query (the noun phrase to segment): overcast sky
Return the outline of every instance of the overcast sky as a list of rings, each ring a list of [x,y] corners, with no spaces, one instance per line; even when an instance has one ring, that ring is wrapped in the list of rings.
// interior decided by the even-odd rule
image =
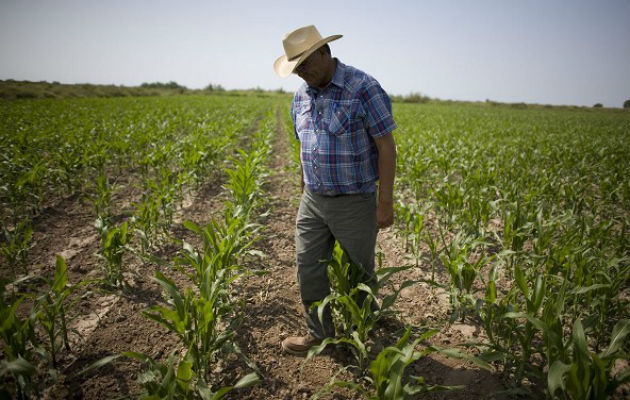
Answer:
[[[228,89],[253,88],[296,90],[301,82],[296,75],[282,80],[273,73],[272,63],[283,51],[281,41],[285,33],[304,25],[315,24],[322,35],[343,34],[344,38],[331,43],[333,55],[375,77],[390,94],[417,92],[442,99],[585,105],[601,104],[619,108],[630,96],[630,0],[415,0],[254,1],[232,0],[181,1],[151,0],[0,0],[0,79],[132,85],[157,81],[175,81],[190,88],[201,88],[212,82]]]

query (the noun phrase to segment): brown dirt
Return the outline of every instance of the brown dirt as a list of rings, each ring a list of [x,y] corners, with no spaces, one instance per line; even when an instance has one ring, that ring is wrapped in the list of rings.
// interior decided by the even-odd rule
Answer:
[[[348,355],[341,350],[332,350],[304,364],[302,358],[282,353],[280,343],[286,336],[306,333],[298,291],[294,261],[294,223],[299,196],[299,173],[290,160],[288,135],[279,128],[276,136],[271,164],[272,174],[268,187],[270,213],[265,222],[266,226],[257,247],[267,255],[254,265],[267,271],[267,275],[243,277],[239,284],[246,302],[245,311],[246,317],[237,335],[237,341],[243,352],[256,364],[263,376],[255,387],[229,393],[229,399],[300,399],[309,397],[323,387],[335,372],[348,363]],[[130,277],[134,288],[128,293],[106,293],[91,286],[81,291],[72,309],[73,325],[83,336],[72,336],[72,351],[62,351],[59,381],[44,392],[47,398],[100,399],[136,397],[142,388],[135,381],[144,368],[140,363],[123,358],[83,375],[76,374],[102,357],[128,351],[143,352],[161,361],[178,348],[178,339],[141,313],[149,306],[163,302],[160,289],[151,279],[159,269],[182,286],[188,281],[171,267],[142,262],[130,255],[127,261],[133,273]],[[55,254],[62,254],[66,259],[72,284],[87,277],[99,277],[98,259],[94,255],[100,247],[89,205],[75,199],[67,199],[57,206],[47,210],[35,222],[34,246],[31,250],[30,265],[48,275],[53,274]],[[376,331],[376,339],[387,345],[395,344],[407,324],[440,329],[441,333],[431,339],[431,343],[445,347],[452,347],[479,338],[479,328],[461,323],[443,327],[440,322],[448,319],[448,295],[423,284],[417,284],[402,291],[396,306],[401,314]],[[484,371],[469,363],[432,353],[407,367],[411,375],[423,376],[428,384],[465,385],[463,390],[428,395],[429,398],[468,399],[501,399],[510,397],[500,393],[504,388],[499,374]],[[221,181],[215,181],[188,197],[176,221],[192,220],[202,225],[222,209]],[[379,233],[379,248],[384,254],[384,267],[414,264],[390,228]],[[234,384],[229,379],[252,371],[242,361],[236,360],[222,371],[226,378],[224,384]],[[422,262],[420,268],[407,271],[404,280],[430,276],[429,263]],[[197,240],[177,223],[172,234],[193,243]],[[340,390],[330,397],[339,399],[362,398],[358,393],[347,390]],[[166,259],[174,255],[178,248],[174,245],[166,245],[162,255]],[[119,207],[126,199],[118,198]]]

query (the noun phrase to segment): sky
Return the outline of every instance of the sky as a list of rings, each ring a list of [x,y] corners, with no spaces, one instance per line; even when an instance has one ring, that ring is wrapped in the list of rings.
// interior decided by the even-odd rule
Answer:
[[[286,33],[305,25],[314,24],[323,36],[342,34],[342,38],[330,44],[333,56],[374,76],[388,93],[396,95],[419,93],[435,98],[470,101],[493,101],[591,106],[598,102],[607,107],[620,107],[630,96],[630,0],[333,0],[306,1],[246,0],[167,1],[163,0],[0,0],[0,79],[137,86],[144,82],[176,82],[192,89],[202,88],[210,84],[236,89],[254,88],[296,90],[302,82],[298,77],[278,78],[271,65],[283,53],[282,40]]]

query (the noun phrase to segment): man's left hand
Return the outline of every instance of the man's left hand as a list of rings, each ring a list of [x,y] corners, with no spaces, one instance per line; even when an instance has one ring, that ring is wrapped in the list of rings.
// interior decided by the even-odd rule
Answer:
[[[379,202],[376,212],[377,222],[379,229],[383,229],[388,227],[392,225],[394,220],[393,203],[389,202]]]

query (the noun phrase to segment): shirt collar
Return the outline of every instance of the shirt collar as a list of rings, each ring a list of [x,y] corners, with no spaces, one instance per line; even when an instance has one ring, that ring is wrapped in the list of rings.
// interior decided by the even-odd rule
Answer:
[[[344,88],[345,84],[345,71],[346,67],[339,59],[335,58],[334,59],[337,63],[334,75],[330,83],[340,88]],[[318,89],[307,85],[308,84],[304,83],[305,88],[307,93],[312,94],[316,94],[320,92]]]
[[[346,66],[339,59],[335,58],[334,59],[337,63],[336,69],[332,79],[331,83],[341,88],[343,88],[345,83],[344,79],[345,77],[345,70]]]

